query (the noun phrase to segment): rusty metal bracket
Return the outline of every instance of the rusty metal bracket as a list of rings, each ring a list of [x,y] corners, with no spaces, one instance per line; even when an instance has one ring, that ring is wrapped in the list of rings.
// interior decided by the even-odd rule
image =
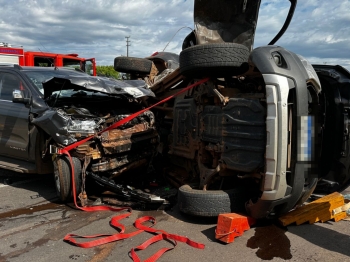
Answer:
[[[216,95],[220,100],[223,106],[225,106],[229,101],[229,97],[226,97],[222,95],[219,91],[220,90],[214,89],[213,90]]]
[[[220,165],[219,165],[214,169],[210,169],[204,166],[201,162],[199,156],[198,159],[198,166],[200,174],[200,188],[206,190],[208,183],[213,176],[220,172]]]
[[[180,73],[179,68],[173,72],[165,77],[162,81],[158,82],[154,85],[149,88],[156,94],[163,92],[168,89],[178,84],[182,81],[184,80],[184,76],[181,74]]]

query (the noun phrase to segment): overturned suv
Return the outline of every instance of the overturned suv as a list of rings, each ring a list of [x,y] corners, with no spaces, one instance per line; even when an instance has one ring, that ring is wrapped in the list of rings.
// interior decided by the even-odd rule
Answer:
[[[74,70],[59,68],[23,67],[10,65],[0,67],[0,114],[1,124],[0,128],[1,138],[0,167],[24,173],[37,173],[42,174],[54,172],[57,192],[61,200],[66,201],[72,198],[72,170],[74,171],[77,194],[84,190],[84,180],[86,175],[90,175],[102,183],[106,181],[113,186],[113,182],[116,177],[133,169],[147,166],[154,152],[158,142],[158,135],[155,129],[155,118],[152,112],[146,111],[119,127],[113,129],[113,124],[144,108],[143,101],[150,96],[154,96],[153,92],[146,88],[144,81],[121,81],[105,78],[91,76]],[[72,165],[68,156],[58,153],[69,145]]]
[[[255,29],[260,1],[237,1],[227,9],[227,1],[195,1],[194,14],[196,28],[185,40],[177,61],[175,55],[162,53],[146,58],[129,58],[127,65],[124,58],[115,58],[115,70],[132,73],[135,78],[147,79],[158,100],[208,77],[208,81],[194,87],[174,100],[156,108],[155,113],[158,124],[163,158],[161,162],[165,177],[179,188],[178,204],[181,211],[188,214],[202,216],[216,216],[221,213],[246,210],[252,217],[261,218],[283,214],[305,202],[315,188],[320,177],[330,173],[337,177],[335,166],[342,170],[342,184],[349,178],[348,121],[348,93],[346,88],[348,73],[338,68],[317,68],[317,74],[311,64],[302,57],[281,47],[273,45],[285,30],[285,26],[270,44],[252,50]],[[180,65],[163,78],[162,73],[168,65]],[[291,1],[291,9],[285,25],[289,24],[297,1]],[[322,93],[319,75],[327,91]],[[149,70],[137,70],[141,66]],[[340,136],[336,139],[333,130]],[[338,116],[333,118],[333,112]]]

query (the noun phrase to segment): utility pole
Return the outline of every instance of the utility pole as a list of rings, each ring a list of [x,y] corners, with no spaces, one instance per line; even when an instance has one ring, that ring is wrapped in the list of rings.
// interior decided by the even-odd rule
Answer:
[[[127,56],[128,58],[129,50],[129,46],[131,46],[129,38],[131,37],[129,36],[124,37],[126,38],[126,42],[127,52]]]

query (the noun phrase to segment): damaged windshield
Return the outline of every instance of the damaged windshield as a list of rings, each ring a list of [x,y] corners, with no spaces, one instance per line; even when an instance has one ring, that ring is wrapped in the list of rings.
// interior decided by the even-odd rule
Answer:
[[[67,72],[68,71],[58,70],[53,70],[47,71],[49,70],[27,71],[27,70],[23,72],[29,77],[29,78],[36,87],[41,94],[44,94],[44,89],[42,83],[51,78],[56,77],[61,77],[59,76],[65,77],[68,75],[77,75],[79,76],[87,74],[72,70]]]
[[[103,96],[124,96],[136,99],[147,96],[155,96],[153,92],[148,88],[144,80],[134,80],[122,81],[113,79],[98,77],[93,77],[85,73],[72,70],[56,70],[58,69],[51,70],[30,69],[23,71],[25,73],[36,87],[39,92],[43,95],[44,99],[49,99],[63,97]]]

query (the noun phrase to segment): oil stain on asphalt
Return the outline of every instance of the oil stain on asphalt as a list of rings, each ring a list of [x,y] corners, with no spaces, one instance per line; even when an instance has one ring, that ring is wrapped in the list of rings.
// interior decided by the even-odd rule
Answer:
[[[7,218],[16,217],[20,215],[30,215],[36,212],[52,209],[64,209],[65,207],[65,205],[57,203],[48,203],[44,204],[35,206],[22,208],[10,211],[3,213],[0,214],[0,219]]]
[[[256,254],[260,259],[267,260],[271,260],[275,257],[280,258],[287,260],[292,258],[290,247],[291,247],[290,241],[285,234],[286,230],[273,225],[262,227],[257,227],[255,230],[255,235],[249,239],[247,243],[247,247],[254,249],[258,249]]]
[[[103,212],[99,213],[91,212],[83,212],[74,209],[66,205],[59,203],[50,202],[49,203],[12,210],[5,213],[0,213],[0,221],[10,221],[11,223],[19,217],[27,216],[30,215],[34,220],[38,216],[44,216],[52,212],[62,212],[62,217],[56,216],[46,218],[45,223],[39,223],[24,229],[20,227],[22,225],[15,224],[20,228],[17,230],[13,230],[8,234],[5,237],[15,236],[17,234],[24,234],[25,231],[44,226],[42,235],[34,236],[33,237],[31,242],[28,241],[24,243],[26,247],[18,246],[16,242],[10,245],[11,251],[5,254],[0,254],[0,261],[7,261],[15,257],[25,256],[25,253],[29,252],[37,248],[45,246],[50,241],[61,241],[66,234],[87,226],[96,221],[109,217],[113,212]],[[70,260],[75,260],[80,257],[74,254],[69,257]],[[46,211],[49,213],[39,215],[38,212],[41,212]]]

